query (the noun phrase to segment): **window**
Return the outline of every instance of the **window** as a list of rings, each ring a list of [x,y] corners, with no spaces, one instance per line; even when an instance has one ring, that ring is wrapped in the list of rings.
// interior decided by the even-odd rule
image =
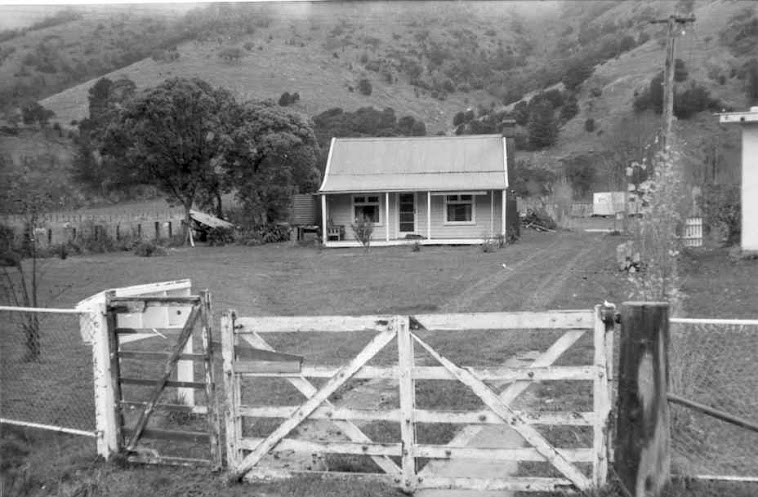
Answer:
[[[377,195],[355,195],[353,199],[354,220],[357,221],[363,219],[370,221],[375,224],[380,224],[381,220],[380,197]]]
[[[445,201],[446,205],[445,210],[445,222],[453,224],[474,224],[474,207],[473,200],[474,196],[469,194],[460,194],[458,195],[445,195]]]

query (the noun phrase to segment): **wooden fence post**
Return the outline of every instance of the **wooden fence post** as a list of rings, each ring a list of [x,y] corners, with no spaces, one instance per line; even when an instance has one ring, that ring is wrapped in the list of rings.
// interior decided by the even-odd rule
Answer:
[[[416,442],[414,413],[416,408],[415,403],[415,388],[412,373],[414,366],[414,361],[413,341],[410,335],[409,316],[394,316],[393,325],[397,332],[399,383],[399,391],[401,418],[400,424],[402,444],[402,454],[401,458],[402,476],[401,490],[407,493],[413,493],[418,483],[415,463]]]
[[[240,401],[239,380],[234,369],[236,338],[234,331],[234,311],[228,310],[222,314],[220,321],[221,341],[221,348],[222,352],[225,396],[224,414],[226,433],[226,458],[228,469],[234,472],[241,462],[241,452],[237,445],[241,432],[241,419],[239,411]]]
[[[106,317],[106,309],[105,304],[101,304],[89,314],[82,316],[82,321],[86,321],[85,326],[91,326],[93,368],[97,450],[98,455],[107,460],[114,454],[119,453],[119,430],[114,405],[116,401],[113,386],[111,371],[110,339]]]
[[[667,400],[669,327],[668,304],[659,302],[625,302],[621,310],[621,329],[616,433],[615,464],[620,481],[633,496],[659,496],[670,477],[670,456],[669,409]]]

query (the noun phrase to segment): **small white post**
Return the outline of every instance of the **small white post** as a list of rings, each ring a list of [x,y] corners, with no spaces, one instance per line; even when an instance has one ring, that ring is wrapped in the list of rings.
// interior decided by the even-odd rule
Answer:
[[[501,218],[502,228],[501,233],[504,238],[506,235],[506,205],[507,195],[506,190],[503,190],[502,193],[502,220]]]
[[[194,361],[190,359],[188,360],[179,360],[177,366],[177,381],[194,382]],[[195,406],[195,388],[177,388],[177,395],[179,403],[188,406]],[[193,354],[193,340],[194,336],[190,336],[183,350],[185,354]],[[188,287],[178,292],[180,296],[191,296],[191,288]],[[168,319],[168,314],[173,308],[166,306],[166,326],[169,326]],[[190,312],[186,312],[185,316],[189,316]],[[169,292],[162,292],[167,296]]]
[[[322,193],[321,198],[322,222],[322,242],[323,246],[328,246],[327,225],[328,218],[327,217],[327,206],[326,195]]]
[[[490,200],[491,198],[490,207],[490,237],[494,237],[494,201],[495,191],[491,189],[490,194]]]
[[[427,194],[427,240],[431,240],[431,218],[432,214],[431,207],[431,191],[428,191]]]
[[[93,308],[91,313],[82,314],[80,321],[80,327],[91,327],[94,388],[97,452],[99,456],[107,460],[112,455],[118,452],[117,423],[115,412],[115,399],[111,374],[111,362],[105,308],[105,304],[101,303]]]
[[[385,239],[388,243],[390,239],[390,227],[389,229],[390,221],[390,217],[389,196],[389,192],[385,192]]]

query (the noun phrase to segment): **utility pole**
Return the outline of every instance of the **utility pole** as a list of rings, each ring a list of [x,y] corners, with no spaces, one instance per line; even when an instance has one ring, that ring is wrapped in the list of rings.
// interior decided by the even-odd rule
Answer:
[[[661,150],[666,151],[670,142],[671,130],[673,115],[674,91],[675,55],[675,43],[679,28],[696,20],[694,16],[687,17],[672,15],[665,19],[655,20],[649,21],[653,24],[667,24],[668,28],[667,33],[666,58],[664,68],[664,76],[663,117],[663,123],[661,137]]]

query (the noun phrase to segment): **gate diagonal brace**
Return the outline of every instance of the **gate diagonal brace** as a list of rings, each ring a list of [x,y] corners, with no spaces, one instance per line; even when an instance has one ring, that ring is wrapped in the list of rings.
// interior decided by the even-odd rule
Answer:
[[[351,362],[344,366],[312,397],[303,404],[286,420],[281,424],[249,454],[243,460],[234,472],[234,479],[239,480],[251,469],[274,447],[287,435],[298,426],[330,396],[355,374],[361,367],[373,357],[396,336],[398,330],[388,329],[377,334],[369,343]]]
[[[353,423],[347,420],[331,420],[342,432],[342,433],[355,442],[372,442],[372,440],[367,436]],[[319,390],[305,377],[301,376],[293,378],[286,378],[290,383],[308,399],[314,396]],[[388,474],[398,478],[401,476],[401,470],[388,456],[372,456],[371,459],[383,470]],[[256,333],[248,335],[241,335],[241,338],[248,342],[251,346],[270,351],[275,351],[262,337]],[[329,400],[324,400],[323,405],[331,409],[335,407]]]
[[[570,330],[562,336],[546,351],[532,362],[531,362],[527,368],[550,367],[558,358],[585,334],[585,330]],[[502,391],[499,395],[501,401],[506,404],[510,404],[532,385],[533,382],[527,381],[515,381]],[[470,425],[461,430],[447,445],[450,446],[461,446],[466,445],[484,429],[480,426]]]
[[[469,371],[458,366],[438,353],[416,335],[412,334],[413,338],[433,357],[456,377],[460,381],[470,388],[490,409],[507,423],[528,443],[533,447],[554,467],[570,480],[580,491],[590,488],[591,482],[581,471],[554,448],[537,430],[526,423],[520,415],[503,402],[499,396],[474,374]]]

